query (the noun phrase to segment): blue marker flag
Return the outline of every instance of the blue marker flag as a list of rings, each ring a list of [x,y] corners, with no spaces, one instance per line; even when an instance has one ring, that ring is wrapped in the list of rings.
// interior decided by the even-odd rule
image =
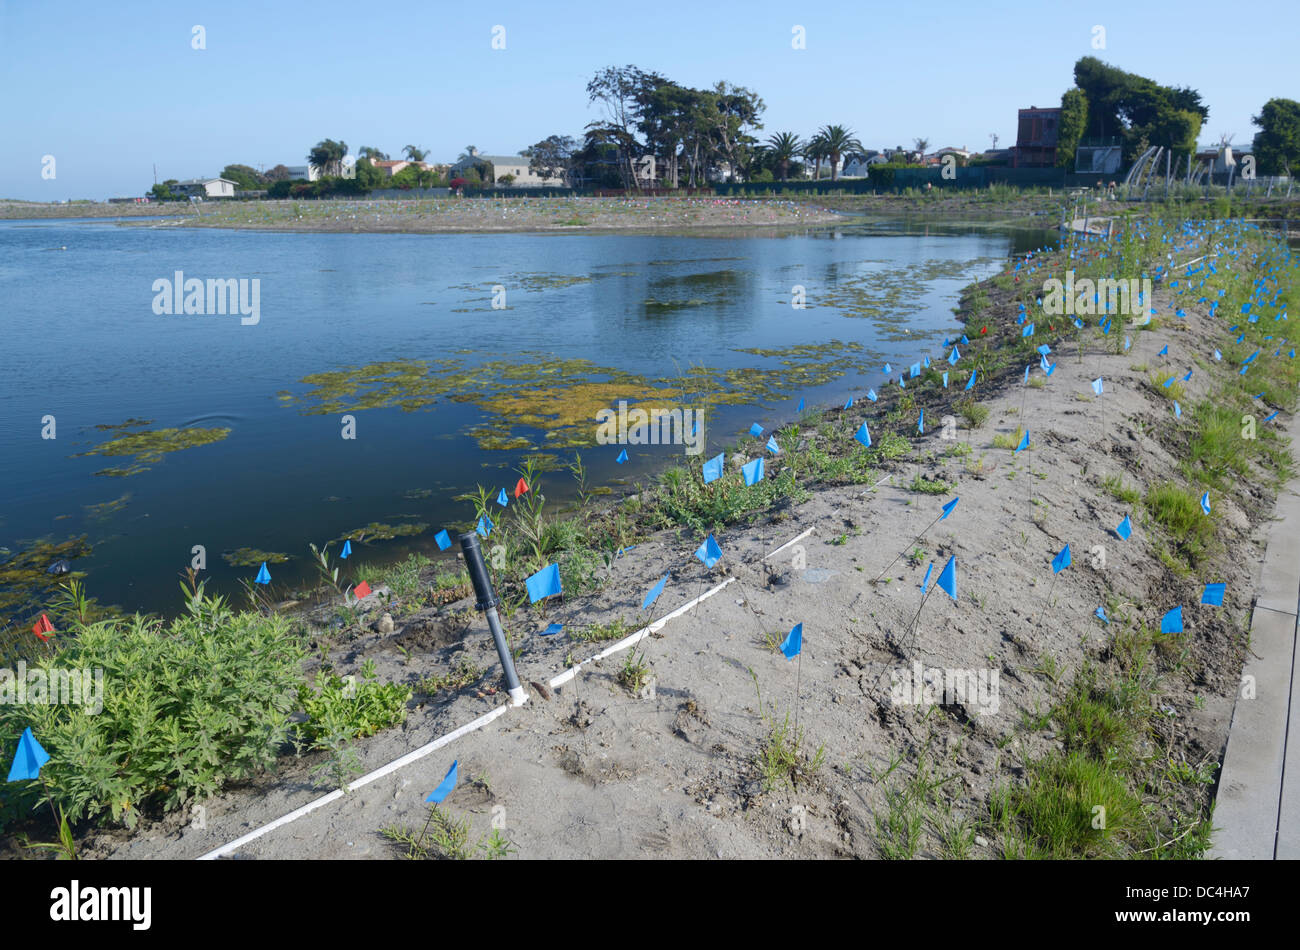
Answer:
[[[552,636],[560,633],[563,629],[564,625],[559,623],[550,623],[545,630],[541,631],[541,636]]]
[[[844,406],[844,410],[847,410],[853,407],[853,398],[849,397]]]
[[[803,624],[795,624],[781,642],[781,651],[785,655],[785,659],[792,660],[803,652]]]
[[[1170,388],[1175,381],[1176,381],[1177,377],[1170,376],[1163,384],[1163,388]]]
[[[1167,344],[1159,351],[1158,355],[1168,355],[1168,348]]]
[[[792,660],[801,653],[802,641],[802,623],[798,623],[791,630],[780,646],[781,652],[785,655],[787,659]]]
[[[1095,612],[1095,616],[1096,616],[1109,626],[1110,622],[1103,607],[1098,607]]]
[[[1116,532],[1119,537],[1124,540],[1128,540],[1131,535],[1132,528],[1131,523],[1130,516],[1126,515],[1116,528]]]
[[[764,460],[760,457],[743,466],[741,470],[745,486],[751,486],[762,480],[764,476]]]
[[[440,550],[447,550],[451,545],[451,541],[448,532],[444,529],[438,532],[435,536],[435,540]]]
[[[1071,564],[1071,556],[1068,542],[1064,547],[1052,560],[1051,564],[1054,574],[1059,572]]]
[[[711,568],[721,558],[721,549],[711,533],[696,551],[695,556],[703,562],[707,568]]]
[[[942,372],[942,383],[944,388],[948,388],[949,375],[947,371]]]
[[[622,449],[616,459],[617,464],[622,464],[628,461],[628,455],[626,449]]]
[[[928,566],[922,582],[920,588],[923,594],[927,590],[932,572],[934,564],[932,561]]]
[[[749,433],[752,436],[756,437],[760,436],[764,430],[762,426],[757,423],[753,423],[750,428]]]
[[[1031,366],[1027,365],[1025,370],[1024,377],[1024,384],[1027,385],[1030,376]]]
[[[547,597],[562,593],[560,574],[558,564],[553,563],[533,574],[526,581],[526,586],[530,599],[530,603],[534,603]]]
[[[1029,337],[1033,335],[1034,331],[1034,323],[1029,323],[1022,331],[1022,337]]]
[[[911,378],[915,378],[920,375],[921,369],[922,368],[920,363],[912,363],[910,374]]]
[[[918,427],[918,434],[924,435],[924,410],[922,407],[919,412]]]
[[[1100,377],[1092,381],[1092,389],[1096,395],[1101,395],[1104,391],[1104,387],[1103,378]]]
[[[952,556],[941,573],[937,582],[937,586],[944,590],[954,601],[957,600],[955,565],[955,556]]]
[[[1174,400],[1174,413],[1177,418],[1181,418],[1182,413],[1180,403],[1176,400]]]
[[[773,436],[771,436],[766,444],[766,448],[774,454],[780,454],[780,449]]]
[[[458,774],[458,760],[452,762],[452,764],[444,779],[429,795],[425,800],[426,802],[441,803],[456,786]]]
[[[1207,490],[1202,496],[1200,500],[1200,504],[1203,511],[1208,516],[1211,512],[1211,504],[1208,492]]]
[[[1203,592],[1201,603],[1203,604],[1218,605],[1222,604],[1226,587],[1225,583],[1207,583]]]
[[[254,582],[261,584],[269,584],[271,580],[271,576],[267,568],[266,561],[262,563]]]
[[[855,434],[855,438],[866,447],[870,447],[872,443],[867,424],[864,420],[859,429]]]
[[[1272,421],[1279,413],[1279,411],[1275,411],[1261,421],[1265,423]]]
[[[969,340],[965,334],[962,335],[960,342],[965,345],[969,345]]]
[[[345,559],[350,556],[351,552],[350,540],[345,540],[345,542],[340,555],[341,558]]]
[[[870,401],[875,402],[878,400],[877,394],[875,392],[873,388],[868,390],[867,397]]]
[[[41,767],[51,758],[35,738],[30,727],[26,727],[20,737],[12,764],[6,782],[11,782],[38,779]]]
[[[643,602],[642,609],[648,609],[657,599],[664,590],[669,574],[665,574],[651,589],[647,594]]]
[[[1038,346],[1037,351],[1043,356],[1050,355],[1051,351],[1050,346],[1046,344]]]
[[[959,350],[954,346],[948,359],[951,365],[955,365],[960,358]]]
[[[890,364],[886,363],[883,370],[886,375],[892,374],[892,368]]]
[[[972,389],[975,383],[977,374],[977,370],[973,369],[970,377],[965,387],[965,390],[969,390]]]
[[[805,403],[803,398],[801,397],[798,405],[797,412],[803,412]]]
[[[483,514],[478,521],[476,527],[476,531],[485,539],[489,536],[494,526],[490,518]]]
[[[1013,456],[1019,452],[1019,451],[1027,449],[1030,443],[1030,437],[1029,430],[1026,429],[1019,444],[1013,453]]]
[[[508,507],[508,497],[503,487],[499,492],[499,494],[496,500],[498,505],[502,507]]]
[[[951,501],[943,505],[942,508],[943,513],[939,520],[945,520],[952,512],[960,500],[960,496],[957,496]]]
[[[724,470],[724,458],[725,452],[720,454],[709,460],[703,465],[703,482],[707,484],[722,477]]]
[[[1179,633],[1183,632],[1183,627],[1181,611],[1181,605],[1169,611],[1161,618],[1161,634],[1175,633]]]

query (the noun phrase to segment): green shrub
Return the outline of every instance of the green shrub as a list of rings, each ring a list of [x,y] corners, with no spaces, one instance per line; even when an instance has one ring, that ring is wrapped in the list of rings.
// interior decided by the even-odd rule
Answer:
[[[64,651],[40,663],[41,669],[102,670],[102,710],[95,714],[90,705],[0,705],[0,755],[9,757],[22,730],[29,726],[51,757],[41,773],[53,802],[74,822],[82,818],[107,819],[133,827],[142,811],[176,809],[193,797],[214,795],[227,781],[243,778],[272,763],[288,737],[301,671],[302,645],[282,617],[230,612],[219,598],[206,600],[204,607],[167,624],[138,616],[70,627]],[[38,803],[41,784],[34,781],[6,787],[6,800],[22,814]]]
[[[407,705],[413,694],[413,687],[392,683],[384,684],[377,681],[372,660],[366,660],[362,667],[360,681],[344,679],[333,673],[318,675],[315,690],[304,683],[299,688],[299,700],[309,719],[300,726],[300,733],[315,746],[324,747],[338,740],[369,736],[403,721],[408,713]]]

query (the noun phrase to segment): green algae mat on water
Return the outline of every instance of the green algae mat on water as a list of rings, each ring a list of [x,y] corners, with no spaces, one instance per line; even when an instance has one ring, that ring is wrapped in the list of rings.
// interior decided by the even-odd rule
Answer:
[[[232,430],[228,428],[197,428],[169,428],[132,432],[116,437],[74,457],[98,455],[119,458],[128,457],[134,460],[129,466],[103,469],[93,474],[114,477],[126,477],[148,471],[151,463],[161,461],[164,455],[221,441],[228,437]],[[149,424],[140,420],[131,420],[116,426],[96,426],[102,429],[118,429],[132,428]]]
[[[281,390],[277,398],[307,415],[331,415],[368,409],[399,408],[407,412],[432,409],[440,400],[477,405],[486,418],[466,431],[481,449],[515,451],[539,447],[558,448],[586,447],[596,444],[597,414],[624,401],[630,404],[690,405],[705,410],[724,405],[740,406],[789,397],[792,392],[828,383],[844,375],[865,370],[874,358],[861,343],[834,341],[822,344],[801,344],[779,348],[736,348],[734,352],[779,362],[778,367],[742,366],[724,368],[692,365],[671,376],[655,378],[597,364],[584,358],[560,358],[540,352],[522,352],[514,359],[490,359],[472,364],[451,358],[395,360],[310,374],[299,381],[310,389],[300,395]],[[540,441],[526,432],[542,432]]]

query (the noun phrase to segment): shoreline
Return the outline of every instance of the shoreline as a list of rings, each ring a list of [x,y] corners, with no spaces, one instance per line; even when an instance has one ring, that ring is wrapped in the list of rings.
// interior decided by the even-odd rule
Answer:
[[[1182,732],[1168,731],[1196,775],[1170,787],[1177,812],[1200,816],[1208,800],[1196,757],[1222,749],[1244,646],[1232,617],[1251,602],[1255,583],[1245,551],[1259,549],[1273,499],[1257,485],[1216,494],[1216,529],[1232,536],[1187,576],[1167,568],[1183,549],[1146,512],[1141,495],[1126,504],[1112,495],[1137,474],[1149,493],[1180,476],[1168,397],[1149,380],[1161,342],[1199,369],[1185,387],[1186,412],[1249,351],[1218,341],[1223,328],[1188,302],[1186,321],[1170,317],[1170,288],[1158,284],[1155,301],[1162,316],[1150,329],[1132,329],[1133,351],[1119,353],[1095,328],[1051,338],[1055,372],[1032,387],[1018,383],[1030,348],[1014,322],[1016,291],[1010,272],[967,288],[962,299],[969,340],[952,375],[980,366],[976,406],[986,407],[988,423],[963,409],[955,440],[936,440],[937,411],[960,403],[927,372],[906,390],[881,385],[882,402],[812,411],[774,431],[789,459],[764,453],[761,440],[740,440],[744,456],[768,455],[769,473],[748,495],[731,481],[711,498],[694,482],[664,478],[586,520],[608,522],[629,508],[631,542],[606,566],[605,584],[548,612],[508,606],[505,623],[520,645],[520,679],[541,681],[592,650],[599,639],[535,636],[551,619],[596,630],[635,619],[644,589],[667,570],[674,605],[728,576],[740,586],[666,629],[649,658],[662,698],[629,695],[610,666],[510,714],[513,728],[474,736],[454,752],[491,775],[526,856],[662,854],[675,857],[724,856],[887,856],[890,849],[954,857],[982,856],[997,828],[980,815],[1008,780],[1054,766],[1075,742],[1066,724],[1024,730],[1014,719],[1067,700],[1089,666],[1123,665],[1108,627],[1123,620],[1126,634],[1216,570],[1229,582],[1224,610],[1196,616],[1172,683],[1195,669],[1201,696],[1152,683]],[[480,617],[462,601],[397,616],[393,632],[372,629],[382,610],[370,610],[356,633],[326,649],[347,667],[373,658],[384,680],[411,681],[410,660],[397,647],[422,647],[416,670],[450,669],[467,657],[482,670],[476,687],[419,702],[407,724],[365,743],[365,765],[387,762],[428,732],[438,735],[501,702]],[[978,669],[986,656],[1002,674],[1007,714],[992,721],[963,702],[932,707],[938,718],[894,706],[872,681],[917,659]],[[435,758],[347,815],[332,813],[313,818],[310,853],[280,835],[244,852],[252,856],[396,857],[369,837],[357,852],[341,847],[339,834],[362,839],[392,813],[409,821],[420,808],[406,784],[434,785],[447,763]],[[809,663],[799,703],[810,748],[795,753],[805,774],[769,788],[755,771],[755,751],[773,740],[766,700],[778,695],[771,718],[792,707],[790,667],[772,646],[794,622],[804,622]],[[212,802],[217,829],[202,835],[167,817],[153,831],[185,830],[177,844],[152,847],[120,832],[100,833],[96,856],[187,855],[222,842],[222,831],[298,801],[283,782],[256,782],[276,795],[250,809],[248,795],[232,788]],[[914,657],[908,629],[925,560],[940,568],[948,556],[960,558],[960,601],[931,600]],[[921,559],[884,566],[953,494],[964,498],[955,518],[932,532]],[[633,814],[630,834],[564,841],[577,814]],[[735,513],[716,533],[725,555],[718,571],[706,572],[691,558],[711,510]],[[963,776],[955,794],[914,796],[926,770],[941,767]],[[811,525],[816,533],[789,563],[766,565],[760,557]],[[482,818],[498,794],[468,788],[448,805]],[[922,815],[923,841],[900,840],[879,818]],[[1064,539],[1073,543],[1075,564],[1058,586],[1046,564]],[[521,786],[544,781],[556,814],[549,815],[519,796]],[[1100,398],[1101,421],[1089,409],[1087,382],[1098,371],[1115,388]],[[1024,421],[1035,434],[1027,457],[1000,446]],[[852,448],[853,430],[869,420],[876,448],[870,455]],[[1116,574],[1086,563],[1096,543],[1113,549]],[[1135,540],[1123,545],[1109,531],[1126,510],[1133,514]],[[656,837],[660,823],[703,823],[689,836]],[[880,773],[895,754],[908,763],[893,782]],[[905,435],[919,410],[926,410],[927,435]],[[1168,647],[1148,642],[1153,665],[1168,664]],[[1003,850],[1016,840],[1014,811],[1006,835],[993,838]],[[1224,350],[1223,365],[1205,361],[1211,339]],[[1087,619],[1097,603],[1108,607],[1111,623]],[[868,583],[881,566],[895,576],[881,587]],[[822,743],[826,761],[812,768],[811,747]],[[516,762],[519,742],[540,753]],[[499,580],[509,603],[518,580]],[[1064,602],[1067,619],[1042,621]],[[1163,735],[1161,719],[1142,724]],[[675,524],[653,526],[674,511]]]

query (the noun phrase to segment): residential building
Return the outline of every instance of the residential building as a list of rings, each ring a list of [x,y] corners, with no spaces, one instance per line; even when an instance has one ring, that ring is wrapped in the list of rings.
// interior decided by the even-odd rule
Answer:
[[[182,181],[178,182],[173,190],[192,197],[211,198],[234,197],[237,183],[223,178],[202,178]]]
[[[963,146],[962,148],[950,147],[941,148],[932,153],[937,160],[942,161],[943,156],[950,154],[964,161],[969,159],[972,153]]]
[[[529,171],[529,158],[521,155],[493,155],[481,153],[472,148],[466,157],[451,165],[448,174],[450,178],[464,177],[465,173],[475,166],[485,162],[492,165],[493,182],[484,184],[499,184],[506,175],[513,176],[512,187],[527,187],[564,186],[563,178],[546,178]]]
[[[869,150],[865,153],[852,155],[845,160],[839,177],[848,178],[857,178],[866,177],[871,166],[881,164],[887,164],[889,160],[884,154],[875,150]]]
[[[305,180],[311,182],[317,181],[320,177],[320,171],[315,167],[308,164],[304,165],[286,166],[292,180]]]
[[[1041,108],[1032,106],[1027,109],[1018,109],[1018,131],[1016,145],[1012,151],[1012,167],[1051,167],[1055,165],[1061,115],[1061,107]]]

